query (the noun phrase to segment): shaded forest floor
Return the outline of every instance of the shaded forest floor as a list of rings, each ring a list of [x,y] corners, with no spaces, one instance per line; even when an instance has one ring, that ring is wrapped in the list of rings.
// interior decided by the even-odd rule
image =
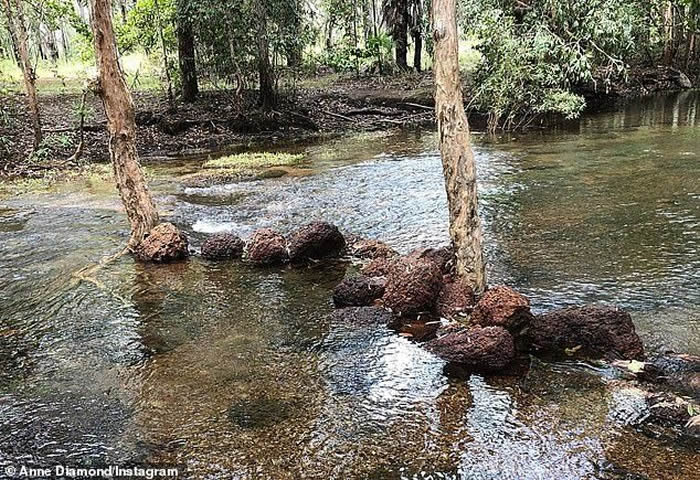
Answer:
[[[323,135],[336,135],[351,131],[361,131],[424,127],[434,125],[432,76],[428,73],[388,77],[372,77],[358,78],[334,75],[306,79],[296,87],[282,92],[277,108],[267,113],[258,109],[256,91],[246,91],[239,95],[227,90],[206,91],[193,103],[188,104],[177,101],[171,106],[163,94],[156,92],[135,92],[138,151],[145,160],[218,151],[255,142],[304,138]],[[77,163],[67,163],[79,143],[78,110],[81,95],[77,93],[52,93],[39,96],[45,137],[42,147],[30,158],[32,139],[31,125],[23,96],[18,94],[0,95],[0,177],[26,177],[41,176],[47,171],[77,167]],[[106,122],[103,106],[94,95],[88,95],[85,134],[84,152],[80,163],[108,161]],[[598,92],[590,92],[592,97],[605,99],[679,88],[672,71],[662,74],[655,70],[651,72],[638,72],[628,84],[617,87],[603,96]],[[471,120],[476,129],[483,128],[484,117],[473,112]]]

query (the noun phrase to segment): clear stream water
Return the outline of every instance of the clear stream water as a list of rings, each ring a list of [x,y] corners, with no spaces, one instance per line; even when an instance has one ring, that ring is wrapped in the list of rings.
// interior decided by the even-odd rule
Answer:
[[[443,363],[415,344],[383,327],[356,326],[329,321],[331,289],[353,268],[337,263],[322,263],[306,269],[254,269],[238,263],[211,263],[198,258],[166,266],[140,265],[126,256],[98,272],[94,282],[75,282],[71,273],[120,248],[129,233],[116,195],[107,185],[88,179],[58,186],[51,193],[34,193],[0,200],[0,479],[5,465],[35,466],[152,463],[183,465],[188,478],[352,479],[447,478],[476,479],[700,479],[700,455],[686,446],[645,436],[626,424],[637,408],[635,397],[599,368],[582,362],[534,363],[526,377],[478,376],[458,380],[443,375]],[[530,296],[536,312],[581,303],[615,304],[630,310],[649,351],[700,352],[700,94],[689,92],[630,103],[612,112],[588,116],[570,128],[491,140],[474,135],[491,283],[508,283]],[[431,132],[402,132],[273,146],[306,153],[309,168],[286,177],[203,188],[186,188],[181,177],[202,164],[196,159],[149,165],[152,187],[164,216],[186,230],[195,248],[209,232],[230,231],[245,236],[262,225],[288,230],[303,222],[325,218],[347,231],[382,239],[401,251],[447,243],[446,207],[435,137]]]

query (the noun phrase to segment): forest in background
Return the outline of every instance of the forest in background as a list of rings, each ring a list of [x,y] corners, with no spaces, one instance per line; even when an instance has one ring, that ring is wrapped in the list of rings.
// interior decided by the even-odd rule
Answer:
[[[305,90],[326,90],[335,85],[351,89],[422,91],[431,99],[433,43],[431,36],[430,0],[117,0],[112,7],[119,52],[132,90],[151,93],[147,117],[155,110],[181,111],[207,93],[204,109],[216,117],[220,114],[212,104],[226,103],[245,122],[273,129],[281,125],[278,119],[269,124],[270,112],[293,110],[294,122],[318,125],[314,111],[318,98],[302,101]],[[576,118],[595,97],[692,86],[699,70],[700,0],[592,0],[577,2],[558,0],[458,0],[458,18],[462,40],[459,61],[465,73],[465,100],[468,111],[483,113],[489,131],[522,129],[545,117]],[[57,118],[71,117],[71,125],[42,125],[52,133],[74,130],[90,113],[90,102],[80,102],[80,94],[95,75],[90,5],[83,0],[3,0],[3,13],[0,17],[0,104],[3,108],[0,145],[11,157],[28,150],[12,134],[20,123],[8,98],[23,87],[18,37],[26,36],[29,77],[35,81],[39,94],[67,94]],[[201,123],[202,111],[190,111],[184,125],[167,125],[164,130],[174,135]],[[347,109],[327,112],[335,120],[348,121]],[[419,95],[405,101],[424,113],[424,103]],[[64,137],[53,141],[73,145],[77,139]],[[383,125],[407,123],[388,118]],[[349,113],[368,113],[357,107]],[[240,131],[257,131],[248,125]],[[154,106],[153,96],[163,101]]]

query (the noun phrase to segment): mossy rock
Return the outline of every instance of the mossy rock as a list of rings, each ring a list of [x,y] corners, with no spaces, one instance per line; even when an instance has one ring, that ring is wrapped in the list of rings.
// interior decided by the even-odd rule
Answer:
[[[305,156],[298,154],[267,152],[261,152],[257,153],[245,153],[225,156],[215,159],[209,160],[202,165],[207,169],[238,169],[242,170],[259,169],[264,169],[272,167],[300,165],[303,161]]]

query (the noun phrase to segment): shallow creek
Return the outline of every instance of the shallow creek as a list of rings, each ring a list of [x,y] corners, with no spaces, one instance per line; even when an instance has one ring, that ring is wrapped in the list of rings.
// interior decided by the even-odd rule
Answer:
[[[443,375],[443,362],[386,328],[335,324],[329,320],[331,289],[353,268],[332,261],[301,269],[255,269],[239,263],[212,263],[195,256],[187,262],[163,266],[141,265],[126,256],[100,271],[93,282],[76,282],[71,274],[123,246],[129,233],[115,193],[104,184],[86,179],[56,186],[50,193],[30,193],[0,200],[0,473],[5,465],[165,463],[185,466],[187,478],[438,479],[700,479],[700,455],[686,447],[643,435],[626,424],[641,409],[637,397],[617,387],[610,371],[576,360],[549,363],[535,360],[526,378],[474,375],[464,380]],[[689,92],[631,103],[612,112],[588,116],[570,128],[493,140],[474,135],[490,283],[507,283],[531,297],[535,312],[582,303],[614,304],[629,310],[648,350],[700,353],[700,94]],[[200,188],[184,187],[181,176],[199,168],[200,158],[148,165],[152,188],[161,211],[187,232],[195,249],[210,232],[232,231],[244,237],[263,225],[288,231],[301,223],[324,218],[346,231],[384,240],[400,251],[447,243],[446,206],[435,136],[430,132],[368,134],[265,148],[305,153],[309,164],[285,177]]]

